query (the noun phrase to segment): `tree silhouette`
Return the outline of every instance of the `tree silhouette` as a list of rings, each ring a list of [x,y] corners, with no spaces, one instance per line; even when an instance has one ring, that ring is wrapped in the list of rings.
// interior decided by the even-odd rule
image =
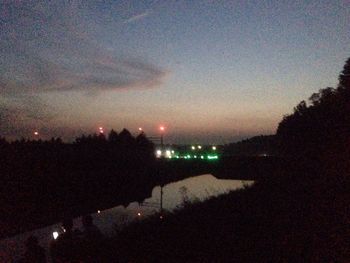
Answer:
[[[108,141],[112,143],[116,143],[120,141],[119,140],[118,133],[112,129],[109,134],[108,137]]]
[[[341,91],[346,90],[349,94],[350,90],[350,59],[349,57],[344,66],[343,70],[340,75],[339,78],[339,82],[338,89]]]
[[[329,87],[322,89],[317,93],[312,94],[309,99],[310,105],[303,101],[294,108],[293,114],[284,117],[280,123],[277,130],[280,152],[285,155],[290,157],[297,158],[309,157],[315,159],[330,160],[334,161],[338,158],[337,153],[349,154],[350,130],[350,81],[350,59],[348,59],[339,77],[339,83],[336,89]]]

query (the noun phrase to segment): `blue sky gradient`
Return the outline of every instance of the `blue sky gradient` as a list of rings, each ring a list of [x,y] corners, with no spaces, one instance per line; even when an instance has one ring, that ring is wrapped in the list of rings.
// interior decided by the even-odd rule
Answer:
[[[290,113],[296,104],[322,88],[337,85],[337,77],[350,53],[350,4],[345,1],[97,1],[30,1],[2,1],[0,28],[0,135],[12,138],[31,137],[34,130],[39,130],[42,137],[62,136],[67,141],[82,133],[97,132],[98,126],[120,130],[125,127],[135,134],[140,126],[150,135],[156,134],[160,123],[167,127],[167,142],[178,143],[225,143],[260,134],[273,134],[283,115]]]

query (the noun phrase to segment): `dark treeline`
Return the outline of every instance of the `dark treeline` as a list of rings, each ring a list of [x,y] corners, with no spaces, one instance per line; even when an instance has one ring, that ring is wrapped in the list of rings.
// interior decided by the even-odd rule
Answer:
[[[259,136],[255,136],[251,138],[240,141],[235,143],[231,143],[227,145],[225,145],[223,154],[227,156],[259,156],[272,155],[276,155],[277,151],[277,146],[276,139],[275,135],[261,135]]]
[[[118,204],[127,204],[131,201],[144,199],[150,192],[157,178],[154,169],[154,144],[142,133],[134,137],[125,129],[118,133],[112,130],[107,138],[102,134],[84,135],[76,139],[74,143],[64,143],[58,138],[47,141],[35,140],[21,140],[8,143],[3,137],[0,141],[0,191],[1,195],[0,202],[0,235],[3,236],[59,221],[64,216],[77,216],[87,212],[91,212]]]

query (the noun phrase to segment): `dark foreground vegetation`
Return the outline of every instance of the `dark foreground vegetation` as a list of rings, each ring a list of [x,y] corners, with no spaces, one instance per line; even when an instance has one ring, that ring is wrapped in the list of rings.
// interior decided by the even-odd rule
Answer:
[[[166,214],[162,220],[158,216],[143,222],[136,223],[124,229],[109,241],[110,248],[105,253],[107,261],[114,261],[116,253],[121,262],[304,262],[350,262],[350,212],[349,208],[350,196],[350,59],[348,59],[339,77],[339,84],[336,89],[326,88],[310,97],[310,103],[302,102],[294,109],[294,113],[284,117],[279,126],[276,137],[279,151],[288,161],[289,165],[277,169],[268,177],[263,178],[250,188],[213,199],[201,204],[186,205],[184,209],[172,214]],[[112,256],[110,251],[114,251]]]
[[[117,234],[114,239],[109,240],[110,247],[107,252],[108,261],[112,262],[116,251],[121,262],[272,262],[348,262],[350,255],[350,245],[349,241],[350,231],[348,226],[349,214],[348,208],[349,194],[349,186],[335,183],[332,184],[321,182],[315,171],[301,171],[295,170],[285,174],[280,174],[258,182],[251,188],[235,192],[201,203],[189,205],[173,214],[166,214],[161,221],[158,215],[151,219],[131,225]],[[309,175],[314,175],[315,179],[308,179]]]

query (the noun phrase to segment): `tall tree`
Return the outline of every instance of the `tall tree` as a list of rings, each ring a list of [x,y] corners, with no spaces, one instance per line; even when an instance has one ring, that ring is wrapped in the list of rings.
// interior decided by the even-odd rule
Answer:
[[[277,132],[281,152],[286,155],[303,157],[305,156],[318,158],[322,155],[322,159],[332,159],[334,160],[336,153],[349,151],[350,143],[350,86],[349,82],[350,78],[350,57],[346,62],[344,68],[339,77],[338,89],[329,88],[322,89],[317,93],[313,93],[309,100],[312,104],[308,106],[303,100],[299,105],[294,108],[294,113],[283,118],[278,127]]]
[[[350,90],[350,59],[349,57],[345,64],[343,70],[340,75],[339,78],[339,83],[338,88],[341,90],[346,90],[344,89]]]

